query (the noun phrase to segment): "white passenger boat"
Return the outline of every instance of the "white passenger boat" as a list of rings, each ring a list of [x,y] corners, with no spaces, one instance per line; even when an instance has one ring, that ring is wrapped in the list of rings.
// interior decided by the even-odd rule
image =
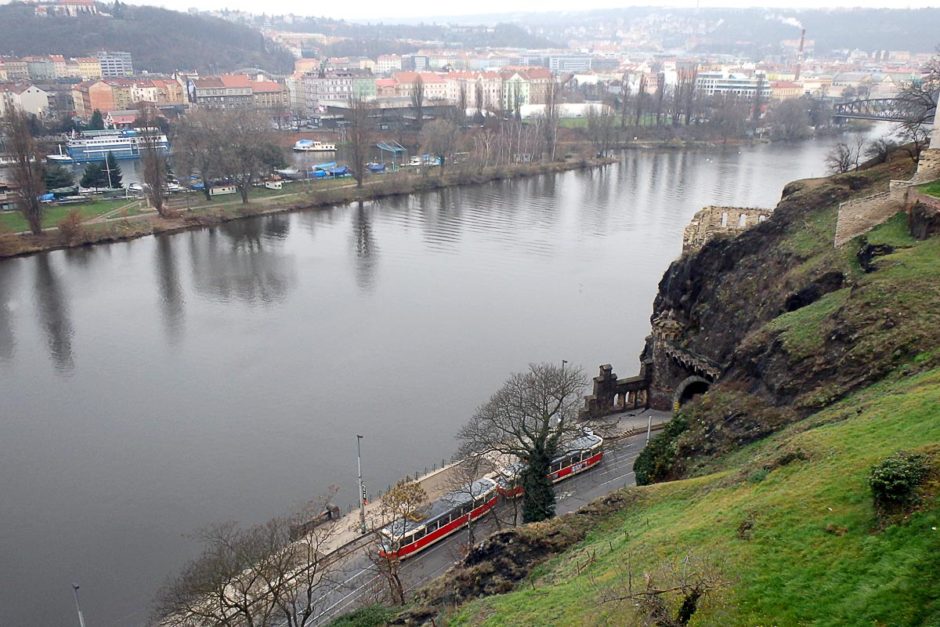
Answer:
[[[335,144],[324,143],[317,140],[301,139],[296,142],[293,148],[294,151],[299,152],[335,152],[336,148]]]

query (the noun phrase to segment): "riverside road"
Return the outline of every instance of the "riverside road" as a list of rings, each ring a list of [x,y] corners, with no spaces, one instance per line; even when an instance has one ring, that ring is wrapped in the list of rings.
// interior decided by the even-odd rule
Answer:
[[[636,484],[632,466],[646,443],[646,432],[613,441],[606,445],[604,459],[597,467],[556,485],[555,490],[558,514],[572,512],[589,502],[624,487]],[[375,600],[383,591],[384,582],[377,573],[362,550],[347,556],[332,575],[331,579],[335,582],[329,592],[321,599],[314,624],[325,624],[336,617]],[[459,559],[459,554],[466,542],[466,533],[460,531],[402,563],[401,575],[407,596],[445,571]],[[489,515],[475,524],[474,531],[477,541],[496,530],[496,525]],[[652,414],[654,427],[668,419],[668,413],[645,410],[635,412],[644,419]],[[504,502],[497,507],[500,520],[512,520],[512,506]]]

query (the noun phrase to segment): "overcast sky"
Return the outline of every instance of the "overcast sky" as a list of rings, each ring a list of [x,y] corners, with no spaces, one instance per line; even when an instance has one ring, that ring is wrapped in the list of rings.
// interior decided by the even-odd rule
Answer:
[[[620,0],[584,0],[574,3],[569,0],[475,0],[469,2],[442,2],[438,0],[360,0],[353,2],[294,0],[280,0],[260,3],[256,0],[201,0],[197,3],[192,0],[162,0],[148,1],[131,0],[136,4],[150,4],[183,11],[194,5],[202,9],[230,9],[262,13],[312,15],[343,19],[394,22],[396,17],[413,22],[416,18],[430,19],[443,16],[489,14],[510,12],[569,11],[575,6],[579,10],[649,5],[692,8],[696,6],[709,7],[754,7],[756,2],[736,0],[713,1],[675,0],[635,2]],[[776,0],[765,5],[785,9],[797,9],[831,7],[864,7],[917,8],[940,5],[940,0],[911,1],[869,0]]]

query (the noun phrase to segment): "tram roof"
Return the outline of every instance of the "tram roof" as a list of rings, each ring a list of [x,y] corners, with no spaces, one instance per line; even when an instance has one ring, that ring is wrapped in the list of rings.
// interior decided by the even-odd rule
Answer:
[[[479,497],[495,487],[496,483],[491,479],[484,477],[473,482],[468,491],[456,491],[446,494],[439,499],[431,503],[424,511],[424,515],[419,521],[405,520],[396,520],[382,529],[395,537],[401,537],[413,530],[421,527],[431,522],[442,515]]]

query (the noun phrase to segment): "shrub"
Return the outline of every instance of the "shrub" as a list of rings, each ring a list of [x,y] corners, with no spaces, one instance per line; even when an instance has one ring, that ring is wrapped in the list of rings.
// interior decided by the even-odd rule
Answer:
[[[72,209],[58,222],[57,227],[61,237],[65,243],[72,243],[80,238],[84,231],[82,224],[82,219],[81,215],[77,209]]]
[[[397,614],[399,610],[385,606],[379,605],[370,605],[358,609],[348,614],[341,616],[330,623],[330,627],[380,627],[386,625]]]
[[[916,489],[926,478],[928,474],[927,458],[923,455],[903,452],[899,452],[872,467],[869,476],[869,483],[872,490],[876,508],[882,511],[890,511],[916,502]]]
[[[688,422],[683,414],[679,413],[670,420],[662,432],[650,441],[637,458],[634,464],[634,470],[637,485],[644,485],[667,478],[672,471],[676,453],[678,437],[688,429]]]
[[[769,470],[766,468],[761,468],[751,473],[747,478],[749,482],[754,484],[762,482],[769,474]]]

